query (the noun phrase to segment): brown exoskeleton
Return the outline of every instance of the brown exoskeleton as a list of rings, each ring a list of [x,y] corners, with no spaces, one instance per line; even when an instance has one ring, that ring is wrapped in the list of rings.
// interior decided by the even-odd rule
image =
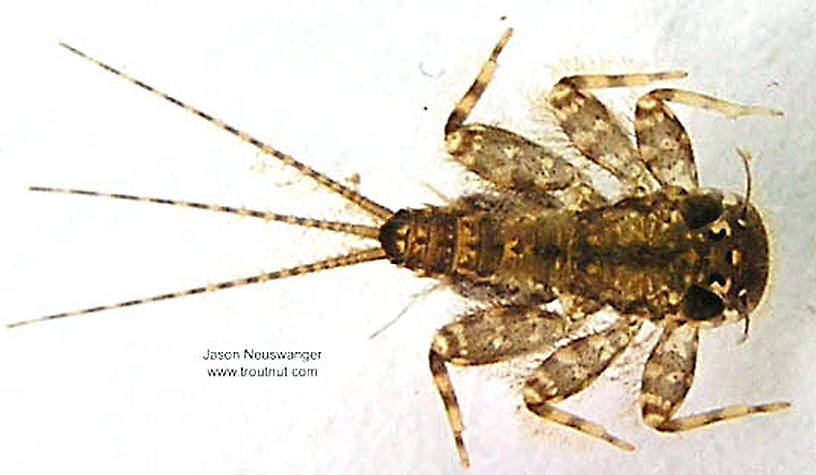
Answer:
[[[787,402],[731,406],[687,417],[673,417],[693,382],[699,328],[742,320],[746,323],[763,295],[768,275],[768,238],[759,212],[749,203],[750,189],[744,198],[700,189],[688,134],[665,103],[676,102],[717,111],[731,117],[746,115],[781,115],[768,109],[738,105],[693,92],[675,89],[656,89],[638,99],[635,114],[636,147],[603,104],[590,93],[590,89],[641,86],[657,81],[686,77],[680,70],[648,74],[570,76],[559,80],[547,98],[555,118],[576,149],[618,179],[627,197],[613,203],[597,190],[585,172],[555,152],[512,132],[494,126],[464,123],[492,78],[498,56],[513,32],[509,29],[501,38],[472,85],[453,110],[445,127],[446,146],[452,157],[493,186],[487,192],[461,197],[444,206],[392,211],[243,132],[64,44],[70,51],[208,121],[286,163],[355,204],[383,224],[378,227],[328,221],[200,203],[60,188],[31,187],[36,191],[91,195],[212,210],[336,231],[378,241],[380,245],[306,265],[155,296],[16,322],[9,326],[109,310],[383,259],[452,286],[474,302],[474,309],[439,330],[429,349],[430,368],[445,407],[461,462],[468,465],[461,414],[445,364],[484,365],[536,352],[551,351],[524,383],[523,396],[527,408],[544,419],[573,428],[629,451],[635,448],[598,425],[557,408],[554,404],[586,387],[628,346],[646,319],[664,330],[647,362],[642,377],[641,414],[648,425],[663,432],[682,431],[750,414],[771,412],[789,407]],[[612,309],[621,317],[607,327],[587,335],[575,332],[585,317],[603,309]],[[564,314],[550,312],[544,305],[559,300]],[[748,153],[740,152],[747,167]]]

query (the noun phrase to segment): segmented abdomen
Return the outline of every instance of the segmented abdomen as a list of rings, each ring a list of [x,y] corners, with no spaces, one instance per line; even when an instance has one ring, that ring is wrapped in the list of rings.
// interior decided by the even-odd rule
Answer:
[[[552,211],[541,212],[536,215],[528,215],[515,210],[496,211],[469,207],[461,203],[449,207],[400,210],[381,229],[380,240],[391,262],[433,277],[447,276],[456,280],[498,286],[507,291],[524,290],[535,293],[549,293],[549,281],[555,271],[563,267],[567,255],[563,245],[570,241],[568,234],[573,227],[562,221],[568,220],[572,214]]]

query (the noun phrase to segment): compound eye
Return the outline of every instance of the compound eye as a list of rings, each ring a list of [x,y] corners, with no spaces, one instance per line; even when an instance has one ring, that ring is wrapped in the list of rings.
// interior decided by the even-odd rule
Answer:
[[[720,217],[724,210],[721,200],[717,197],[707,195],[689,196],[683,203],[681,210],[684,220],[690,229],[696,229],[704,226],[714,221]]]
[[[722,314],[724,310],[724,304],[721,298],[711,291],[702,287],[696,285],[689,288],[685,294],[682,302],[682,306],[685,316],[690,319],[700,321],[712,319]]]

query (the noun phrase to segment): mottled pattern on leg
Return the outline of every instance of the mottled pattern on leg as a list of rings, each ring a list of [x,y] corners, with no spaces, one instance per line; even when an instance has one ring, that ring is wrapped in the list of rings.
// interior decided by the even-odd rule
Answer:
[[[462,435],[464,428],[458,402],[444,363],[463,365],[482,365],[509,359],[519,355],[542,349],[570,335],[566,320],[562,316],[533,307],[508,306],[490,308],[471,313],[439,330],[434,337],[429,355],[430,367],[437,388],[442,399],[461,462],[464,466],[468,466],[468,457]]]
[[[781,112],[761,107],[740,105],[695,92],[676,89],[655,89],[638,100],[635,115],[635,130],[640,154],[649,169],[663,186],[673,185],[681,187],[690,192],[698,187],[697,171],[689,138],[684,128],[665,102],[673,102],[721,113],[730,118],[735,118],[748,115],[781,116]]]
[[[657,428],[670,418],[682,402],[686,395],[693,381],[698,343],[698,331],[696,327],[687,324],[678,326],[670,326],[664,330],[658,343],[652,352],[645,366],[642,378],[641,397],[642,414],[645,422],[652,427]]]
[[[697,170],[689,137],[681,123],[663,101],[656,98],[653,92],[642,96],[637,102],[635,114],[635,129],[639,153],[648,168],[663,186],[677,185],[689,192],[699,187],[698,182]]]
[[[486,89],[493,76],[497,63],[497,59],[512,33],[512,29],[508,29],[500,39],[469,89],[453,109],[445,126],[446,149],[458,161],[474,172],[500,189],[516,191],[529,198],[552,191],[559,191],[557,198],[568,208],[578,209],[605,204],[606,200],[594,188],[590,179],[558,155],[514,133],[495,127],[479,124],[463,124]]]
[[[622,318],[608,329],[573,341],[556,351],[542,363],[525,383],[525,400],[532,402],[545,402],[555,403],[587,387],[605,370],[616,356],[627,347],[640,325],[639,321]]]
[[[547,420],[576,429],[586,434],[606,441],[625,450],[634,450],[633,446],[608,433],[603,427],[566,412],[557,409],[551,405],[583,389],[596,379],[628,345],[640,327],[640,320],[636,319],[622,318],[611,327],[601,332],[574,341],[555,352],[537,368],[525,384],[524,399],[528,409]]]
[[[583,208],[605,204],[606,200],[595,190],[589,177],[561,157],[545,148],[514,133],[495,127],[479,124],[468,124],[447,135],[446,140],[447,150],[455,159],[474,172],[500,189],[517,191],[525,195],[533,195],[555,191],[564,191],[557,196],[570,208]]]
[[[560,315],[542,310],[536,307],[506,306],[479,310],[441,328],[433,338],[432,349],[447,361],[459,365],[483,365],[509,359],[554,345],[558,341],[569,336],[571,328],[567,319]]]
[[[656,191],[660,185],[642,162],[629,137],[620,124],[605,106],[591,94],[580,90],[581,87],[615,87],[602,85],[601,77],[590,77],[574,76],[564,78],[556,84],[550,93],[548,99],[559,124],[576,148],[588,158],[614,175],[626,189],[626,194],[640,194]]]
[[[705,426],[713,423],[742,417],[753,414],[762,414],[790,408],[789,402],[774,402],[755,405],[737,404],[689,416],[671,419],[672,415],[676,412],[686,395],[693,381],[698,343],[698,329],[688,324],[666,329],[660,340],[648,360],[643,374],[641,404],[644,421],[650,426],[661,432],[680,432]]]

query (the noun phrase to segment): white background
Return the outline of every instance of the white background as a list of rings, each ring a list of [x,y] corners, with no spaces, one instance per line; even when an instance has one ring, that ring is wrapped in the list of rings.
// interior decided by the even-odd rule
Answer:
[[[233,137],[56,47],[63,40],[235,125],[341,180],[359,172],[362,192],[394,209],[440,200],[425,184],[456,197],[466,179],[444,154],[442,126],[505,27],[516,28],[493,82],[473,117],[536,137],[542,127],[531,119],[534,99],[564,74],[580,71],[612,72],[683,68],[691,74],[679,86],[738,101],[783,109],[784,119],[747,118],[736,121],[678,106],[677,111],[693,138],[702,184],[740,193],[745,177],[734,146],[754,151],[754,203],[764,213],[773,238],[773,280],[746,344],[737,345],[741,326],[704,332],[695,382],[681,414],[742,402],[792,401],[793,410],[668,437],[651,431],[638,419],[638,365],[622,365],[562,406],[601,423],[639,448],[633,455],[528,415],[508,369],[452,369],[475,473],[812,473],[816,468],[814,232],[816,18],[811,2],[602,2],[573,1],[501,4],[414,2],[325,2],[327,6],[290,2],[225,3],[133,2],[18,2],[0,15],[0,161],[3,223],[0,269],[4,322],[161,293],[286,267],[361,247],[357,240],[195,210],[26,192],[25,185],[62,186],[206,201],[361,222],[361,214]],[[375,339],[367,338],[433,283],[380,261],[351,268],[124,310],[0,331],[0,473],[460,473],[442,405],[427,369],[427,349],[433,333],[463,307],[447,290],[415,301],[401,321]],[[323,351],[317,379],[208,379],[203,351],[244,349]]]

